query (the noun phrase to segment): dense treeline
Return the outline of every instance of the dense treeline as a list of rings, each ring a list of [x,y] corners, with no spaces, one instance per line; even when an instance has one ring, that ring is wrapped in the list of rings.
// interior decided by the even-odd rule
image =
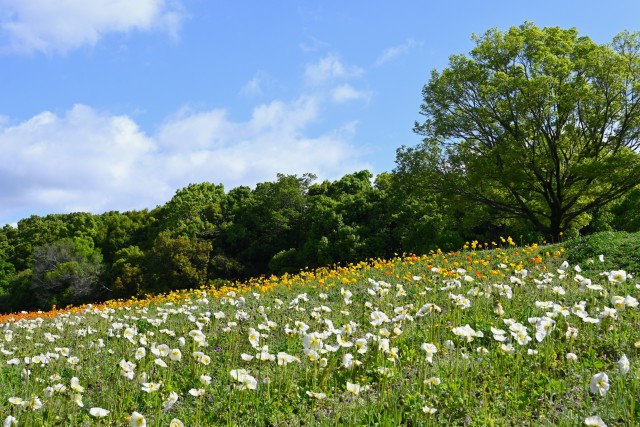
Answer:
[[[32,216],[0,230],[0,312],[40,309],[172,290],[266,274],[275,274],[374,257],[388,257],[396,253],[421,253],[435,248],[452,249],[461,247],[466,239],[490,241],[507,234],[526,241],[541,241],[546,239],[525,221],[500,216],[485,206],[457,196],[426,191],[421,184],[429,173],[419,167],[422,153],[410,147],[398,150],[398,165],[394,171],[374,176],[366,170],[349,174],[336,181],[317,182],[312,175],[297,176],[279,175],[275,181],[260,183],[255,188],[239,187],[226,192],[222,186],[209,183],[192,184],[178,191],[169,202],[152,210],[125,212],[53,214],[44,217]],[[577,225],[585,231],[612,229],[635,231],[640,229],[636,212],[640,201],[640,190],[634,190],[622,199],[584,217]]]

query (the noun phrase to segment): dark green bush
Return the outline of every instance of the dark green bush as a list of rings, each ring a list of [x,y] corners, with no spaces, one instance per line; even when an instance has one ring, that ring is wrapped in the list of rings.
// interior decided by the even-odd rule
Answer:
[[[562,245],[566,251],[566,258],[573,265],[579,264],[583,269],[595,271],[606,271],[622,269],[632,273],[636,273],[640,272],[640,233],[614,232],[607,231],[579,237],[566,242]],[[604,263],[601,263],[598,259],[599,254],[604,254]],[[592,264],[588,262],[591,258],[595,262]]]

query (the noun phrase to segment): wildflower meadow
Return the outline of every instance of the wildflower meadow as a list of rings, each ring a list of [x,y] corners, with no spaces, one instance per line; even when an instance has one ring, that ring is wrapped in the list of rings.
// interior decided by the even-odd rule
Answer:
[[[278,426],[282,425],[451,426],[636,426],[640,424],[640,314],[638,304],[640,290],[632,271],[607,268],[607,253],[570,264],[561,245],[516,247],[510,238],[488,246],[472,242],[462,251],[399,256],[275,277],[265,277],[227,287],[172,293],[142,300],[119,301],[55,311],[7,315],[0,318],[0,420],[5,426]]]

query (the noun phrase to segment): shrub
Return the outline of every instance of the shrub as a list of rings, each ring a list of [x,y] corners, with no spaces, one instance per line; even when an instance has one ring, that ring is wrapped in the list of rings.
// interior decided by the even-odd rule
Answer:
[[[594,269],[598,271],[616,269],[621,269],[635,273],[640,272],[640,233],[614,232],[607,232],[596,233],[586,236],[582,236],[571,240],[563,244],[566,251],[567,260],[574,265],[578,264],[587,270]],[[605,254],[604,265],[598,260],[600,254]],[[589,263],[589,260],[594,260],[593,264]]]

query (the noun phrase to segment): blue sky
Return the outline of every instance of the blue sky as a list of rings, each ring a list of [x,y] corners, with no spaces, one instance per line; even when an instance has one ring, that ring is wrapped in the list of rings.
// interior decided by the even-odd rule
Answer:
[[[197,182],[223,183],[226,189],[275,180],[277,173],[294,174],[313,172],[321,179],[333,179],[366,168],[375,174],[393,170],[397,147],[418,144],[421,138],[411,132],[414,121],[420,119],[421,90],[432,70],[446,67],[450,54],[467,53],[473,46],[471,36],[495,27],[504,30],[530,20],[539,26],[575,27],[598,43],[607,43],[621,30],[640,31],[640,1],[395,1],[267,1],[155,0],[0,0],[0,226],[35,214],[142,209],[164,204],[178,189]]]

